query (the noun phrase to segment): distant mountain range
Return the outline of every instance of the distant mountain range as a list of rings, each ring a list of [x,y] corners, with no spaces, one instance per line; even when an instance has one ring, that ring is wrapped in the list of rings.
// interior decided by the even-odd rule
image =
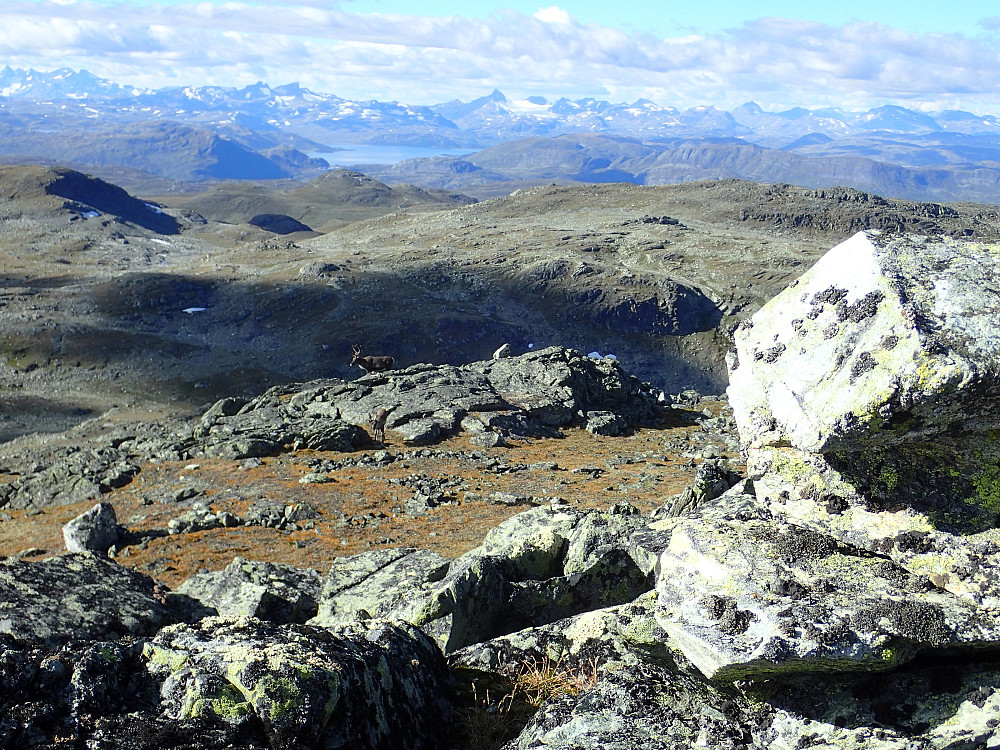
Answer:
[[[681,110],[644,100],[615,104],[595,99],[511,100],[498,91],[468,102],[453,101],[427,107],[375,101],[353,101],[290,84],[275,86],[259,83],[243,88],[177,87],[152,90],[120,85],[81,71],[65,69],[44,73],[7,67],[0,70],[0,160],[46,160],[80,167],[133,168],[171,180],[303,178],[330,166],[309,156],[349,144],[400,145],[488,150],[459,159],[397,165],[414,184],[468,191],[491,171],[491,186],[539,179],[602,182],[621,180],[648,184],[718,177],[781,181],[810,186],[848,185],[896,197],[945,201],[966,200],[1000,203],[1000,117],[953,110],[929,113],[888,104],[862,113],[835,109],[768,111],[751,102],[728,112],[709,105]],[[381,180],[393,173],[389,167],[372,168]]]

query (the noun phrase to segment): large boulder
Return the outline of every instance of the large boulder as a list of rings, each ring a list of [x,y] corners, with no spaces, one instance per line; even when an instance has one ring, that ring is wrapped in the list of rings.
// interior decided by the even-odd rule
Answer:
[[[145,646],[144,657],[151,674],[162,682],[162,712],[177,720],[223,719],[254,734],[262,728],[269,747],[281,750],[296,748],[352,749],[402,747],[416,750],[451,747],[447,731],[450,702],[447,665],[435,644],[414,627],[382,621],[359,623],[334,631],[302,625],[279,625],[249,618],[206,618],[196,625],[182,625],[165,628]]]
[[[949,591],[990,607],[1000,606],[1000,530],[1000,323],[994,311],[1000,307],[1000,276],[997,246],[942,238],[889,237],[864,232],[835,247],[795,283],[762,308],[736,335],[729,395],[747,454],[747,467],[758,499],[771,513],[867,552],[884,555]]]
[[[317,612],[310,625],[335,626],[365,619],[398,616],[402,608],[408,607],[417,599],[425,597],[427,587],[441,580],[447,572],[450,561],[433,551],[410,548],[397,548],[367,552],[335,559],[323,583],[319,594]]]
[[[1000,615],[934,586],[928,579],[908,572],[889,560],[845,547],[829,536],[760,515],[761,519],[681,519],[668,530],[669,544],[659,557],[657,620],[684,654],[709,679],[732,682],[816,672],[875,672],[892,669],[917,657],[941,659],[992,653],[1000,639]]]
[[[290,565],[254,561],[236,557],[224,570],[196,574],[175,588],[177,594],[185,595],[197,600],[220,616],[231,618],[245,616],[268,620],[279,623],[302,623],[316,615],[322,576],[315,570],[298,568]]]
[[[375,621],[333,631],[299,625],[280,625],[251,618],[226,619],[209,617],[194,625],[167,626],[150,640],[130,636],[108,641],[75,640],[54,648],[0,634],[0,748],[57,747],[92,747],[110,750],[150,750],[154,748],[197,748],[201,750],[321,748],[450,748],[450,688],[446,663],[433,643],[412,626]]]
[[[446,653],[527,627],[543,625],[590,610],[628,602],[653,587],[649,571],[641,570],[629,551],[629,536],[646,522],[631,505],[622,504],[607,511],[586,511],[567,507],[536,507],[516,515],[488,532],[481,546],[451,561],[429,551],[406,549],[378,550],[335,560],[323,586],[316,615],[309,624],[332,626],[370,617],[401,619],[418,626],[433,637]]]
[[[875,233],[860,233],[830,250],[806,273],[766,305],[736,332],[728,393],[743,440],[751,447],[788,443],[806,452],[852,452],[913,444],[944,434],[983,435],[1000,427],[1000,320],[995,313],[1000,303],[1000,246],[941,238],[883,237]]]
[[[76,517],[64,525],[62,531],[65,545],[68,552],[75,553],[90,553],[107,554],[109,548],[118,543],[121,537],[121,531],[118,525],[116,511],[111,503],[103,502],[97,504],[90,510]]]
[[[127,635],[148,636],[169,624],[185,621],[203,614],[203,608],[182,596],[169,597],[167,591],[148,577],[93,554],[75,554],[71,553],[31,563],[10,558],[0,559],[0,631],[24,640],[52,645],[88,640],[113,640]]]

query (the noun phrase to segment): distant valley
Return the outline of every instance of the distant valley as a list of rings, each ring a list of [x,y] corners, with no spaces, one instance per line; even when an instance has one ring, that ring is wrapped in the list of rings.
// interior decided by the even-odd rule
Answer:
[[[817,187],[847,186],[907,200],[1000,203],[1000,118],[958,111],[922,112],[889,105],[861,113],[832,109],[767,112],[750,102],[729,112],[709,106],[680,110],[643,100],[621,105],[592,99],[511,100],[498,91],[469,102],[456,101],[427,106],[344,99],[291,84],[272,86],[262,83],[240,89],[192,86],[147,91],[104,80],[83,71],[61,70],[45,73],[8,68],[0,69],[0,162],[68,165],[144,194],[193,193],[208,184],[232,180],[305,181],[330,168],[336,157],[314,158],[345,145],[427,147],[443,151],[471,150],[467,155],[405,160],[397,164],[354,165],[357,169],[382,181],[464,193],[482,200],[530,185],[623,182],[652,185],[707,179],[734,178]]]

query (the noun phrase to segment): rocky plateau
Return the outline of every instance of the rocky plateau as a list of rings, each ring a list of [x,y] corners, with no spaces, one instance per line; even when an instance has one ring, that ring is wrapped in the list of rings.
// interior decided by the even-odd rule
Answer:
[[[1000,746],[1000,632],[996,282],[998,216],[991,206],[907,203],[848,189],[816,190],[727,180],[666,186],[550,186],[439,210],[384,210],[329,231],[278,235],[247,219],[225,223],[67,171],[16,166],[2,172],[4,440],[0,454],[0,747],[7,748],[782,748],[969,750]],[[396,358],[390,370],[366,372],[350,363],[352,346]],[[385,436],[376,441],[371,422],[385,408]]]

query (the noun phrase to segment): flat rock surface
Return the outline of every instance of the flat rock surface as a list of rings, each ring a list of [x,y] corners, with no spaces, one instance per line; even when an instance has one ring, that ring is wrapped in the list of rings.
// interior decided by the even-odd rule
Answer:
[[[683,652],[709,679],[737,680],[800,672],[877,671],[894,668],[918,656],[992,649],[1000,633],[1000,620],[995,613],[933,586],[926,578],[911,574],[893,562],[838,545],[832,538],[800,527],[768,520],[710,521],[685,519],[671,525],[668,545],[661,554],[658,569],[658,621]]]
[[[30,642],[42,642],[55,645],[75,640],[112,640],[128,635],[152,635],[164,626],[197,614],[200,609],[177,599],[168,602],[166,589],[155,584],[153,580],[105,559],[87,554],[67,554],[35,563],[10,559],[0,560],[0,631]]]

